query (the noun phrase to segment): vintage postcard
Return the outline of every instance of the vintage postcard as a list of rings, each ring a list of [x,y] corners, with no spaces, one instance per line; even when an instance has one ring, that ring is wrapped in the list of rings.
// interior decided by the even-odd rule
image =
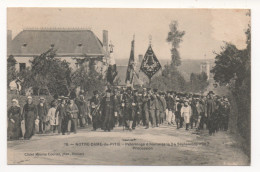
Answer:
[[[107,165],[188,166],[192,165],[201,166],[216,165],[249,166],[251,161],[251,9],[158,9],[112,8],[21,8],[8,7],[7,12],[7,144],[7,161],[9,165],[37,164],[82,165]]]

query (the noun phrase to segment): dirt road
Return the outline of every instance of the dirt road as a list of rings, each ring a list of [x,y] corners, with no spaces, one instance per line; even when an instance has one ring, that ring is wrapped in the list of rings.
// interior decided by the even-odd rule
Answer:
[[[237,145],[235,141],[230,135],[225,132],[220,132],[213,136],[209,136],[206,131],[197,134],[194,130],[186,131],[182,129],[177,130],[176,127],[163,125],[159,128],[151,128],[147,130],[140,126],[135,130],[131,132],[127,131],[123,131],[121,127],[116,128],[111,132],[104,132],[100,130],[93,132],[90,127],[83,129],[79,129],[78,134],[62,135],[52,134],[40,135],[36,135],[30,140],[8,141],[8,164],[74,164],[119,165],[249,165],[249,159]]]

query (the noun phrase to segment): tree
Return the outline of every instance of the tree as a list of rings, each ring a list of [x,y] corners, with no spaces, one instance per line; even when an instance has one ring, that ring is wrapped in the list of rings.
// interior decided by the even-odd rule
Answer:
[[[153,78],[152,78],[150,86],[153,88],[155,88],[159,89],[163,91],[172,90],[181,92],[182,91],[186,91],[187,89],[187,83],[184,78],[179,71],[175,68],[169,65],[165,65],[164,69],[162,70],[162,74]]]
[[[220,84],[223,85],[229,84],[232,80],[236,80],[236,84],[237,86],[241,85],[246,76],[250,58],[248,58],[248,55],[247,50],[238,50],[235,45],[228,43],[227,42],[223,48],[222,46],[222,50],[220,53],[216,54],[215,61],[215,65],[211,71],[214,75],[214,80]]]
[[[235,126],[236,124],[236,129],[241,137],[244,138],[244,149],[250,158],[250,143],[251,137],[250,139],[251,127],[251,25],[249,24],[247,29],[245,33],[247,37],[246,43],[247,47],[242,50],[237,49],[235,45],[227,43],[222,47],[222,51],[220,53],[216,53],[215,61],[215,65],[211,71],[214,75],[214,80],[222,85],[228,85],[230,92],[230,98],[232,98],[231,105],[231,109],[233,107],[237,107],[237,111],[230,115],[235,117],[236,121]],[[249,14],[250,17],[250,11]]]
[[[176,21],[172,21],[169,26],[170,30],[168,33],[167,40],[168,43],[171,43],[172,48],[171,49],[171,56],[172,62],[171,60],[171,65],[175,67],[176,66],[180,66],[181,64],[181,60],[180,55],[178,51],[179,45],[183,40],[184,39],[182,39],[185,34],[185,31],[182,31],[178,30],[178,22]]]
[[[105,84],[105,80],[101,74],[96,71],[94,63],[95,63],[95,59],[91,59],[86,57],[85,60],[81,60],[77,62],[80,62],[80,68],[75,71],[72,75],[72,83],[76,86],[78,86],[86,92],[93,92],[94,90],[98,90],[103,91],[104,89]],[[89,63],[86,63],[87,62]]]
[[[208,78],[206,73],[204,72],[203,72],[199,74],[193,73],[191,73],[190,78],[190,91],[193,92],[200,92],[204,91],[207,87],[209,83],[208,84],[207,78]]]
[[[15,59],[12,55],[10,55],[7,60],[7,85],[9,85],[9,83],[15,79],[16,79],[17,75],[16,69],[15,68],[15,64],[17,63]]]
[[[46,90],[47,90],[48,94],[56,94],[60,95],[62,94],[66,95],[69,91],[71,70],[68,62],[55,58],[56,52],[57,51],[52,48],[38,56],[34,57],[32,61],[30,61],[31,65],[31,69],[27,68],[26,70],[21,72],[18,74],[24,81],[22,85],[24,89],[31,87],[36,91],[38,95],[39,95],[41,91]]]

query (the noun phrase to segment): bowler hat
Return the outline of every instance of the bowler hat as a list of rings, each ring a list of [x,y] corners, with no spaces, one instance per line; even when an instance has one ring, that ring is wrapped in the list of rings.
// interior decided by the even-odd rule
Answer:
[[[213,91],[209,91],[208,94],[209,95],[210,94],[214,94],[214,92]]]

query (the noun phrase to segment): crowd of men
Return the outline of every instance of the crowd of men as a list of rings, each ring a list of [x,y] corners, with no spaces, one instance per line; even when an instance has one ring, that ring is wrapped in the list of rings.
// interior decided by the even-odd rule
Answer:
[[[74,93],[69,97],[60,96],[51,101],[49,110],[47,103],[43,97],[40,98],[40,102],[37,105],[33,103],[32,98],[29,96],[26,104],[21,109],[17,99],[12,99],[12,106],[8,111],[8,127],[9,139],[19,139],[21,136],[21,123],[25,121],[25,130],[24,139],[30,139],[34,133],[36,126],[40,134],[46,133],[46,126],[51,126],[49,131],[60,133],[64,135],[72,132],[77,133],[77,128],[92,124],[92,132],[101,129],[110,132],[115,127],[121,127],[125,130],[132,131],[138,127],[142,126],[146,129],[158,127],[162,125],[170,125],[178,129],[183,128],[187,130],[192,129],[201,130],[205,128],[209,130],[209,134],[211,135],[220,130],[228,131],[228,125],[230,110],[230,104],[227,98],[218,96],[211,91],[205,96],[195,94],[179,93],[172,91],[162,92],[157,89],[145,88],[137,90],[128,87],[118,88],[106,89],[105,93],[93,92],[93,97],[87,100],[85,93],[82,91],[77,97]]]

